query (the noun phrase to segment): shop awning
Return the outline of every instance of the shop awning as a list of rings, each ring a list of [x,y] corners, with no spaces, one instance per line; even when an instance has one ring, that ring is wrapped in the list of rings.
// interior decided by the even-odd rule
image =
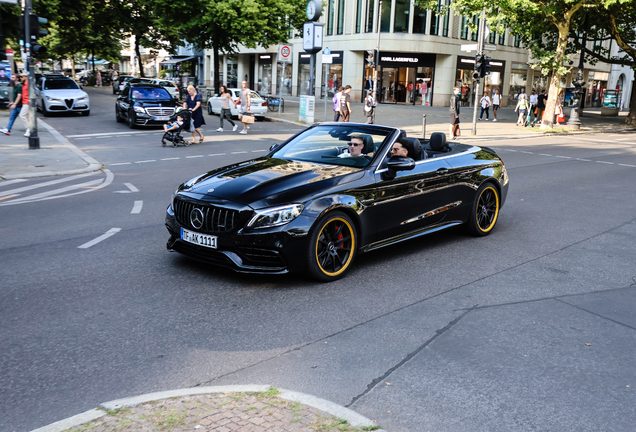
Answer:
[[[190,56],[188,57],[175,59],[175,58],[167,60],[162,61],[161,64],[162,65],[167,65],[179,63],[185,61],[190,60],[195,58],[194,56]]]

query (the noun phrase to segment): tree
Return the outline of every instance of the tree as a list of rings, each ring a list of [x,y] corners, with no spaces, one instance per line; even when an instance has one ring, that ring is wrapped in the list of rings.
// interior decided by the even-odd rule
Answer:
[[[155,10],[162,27],[173,26],[182,40],[192,44],[198,49],[213,48],[214,76],[214,84],[216,89],[220,87],[219,64],[219,53],[235,53],[240,44],[250,48],[261,46],[266,47],[274,44],[287,42],[293,29],[301,29],[305,19],[305,0],[185,0],[181,1],[169,0],[155,0]]]

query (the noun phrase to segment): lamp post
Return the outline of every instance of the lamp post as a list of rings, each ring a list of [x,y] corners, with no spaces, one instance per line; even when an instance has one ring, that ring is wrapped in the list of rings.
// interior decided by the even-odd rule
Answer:
[[[580,52],[580,56],[576,81],[571,82],[575,87],[573,103],[567,124],[570,129],[575,130],[579,130],[581,125],[579,113],[583,92],[583,87],[585,83],[583,79],[583,72],[585,55],[584,51],[587,41],[586,31],[584,29],[582,43],[582,47]],[[587,14],[584,21],[584,27],[587,20]]]

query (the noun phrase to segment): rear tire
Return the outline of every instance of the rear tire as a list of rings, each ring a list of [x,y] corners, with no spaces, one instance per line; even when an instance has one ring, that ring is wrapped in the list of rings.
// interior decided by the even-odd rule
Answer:
[[[468,226],[471,233],[476,236],[485,236],[491,233],[497,221],[500,208],[500,200],[499,193],[496,187],[493,183],[488,182],[482,185],[477,191],[474,202],[472,206]]]
[[[308,248],[308,259],[306,267],[309,274],[318,281],[329,282],[339,279],[344,276],[350,267],[355,257],[357,245],[357,231],[351,219],[345,213],[338,211],[331,211],[317,222],[312,228]]]

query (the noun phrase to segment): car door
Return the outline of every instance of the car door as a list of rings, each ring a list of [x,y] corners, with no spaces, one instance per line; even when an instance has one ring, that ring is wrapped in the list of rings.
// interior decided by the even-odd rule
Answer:
[[[443,222],[448,214],[446,208],[453,202],[451,190],[453,184],[452,179],[449,175],[449,164],[444,160],[429,159],[422,161],[417,161],[414,169],[407,171],[398,171],[393,179],[387,177],[386,170],[381,169],[375,172],[375,177],[377,193],[372,204],[369,208],[376,223],[376,242],[398,236],[409,236],[428,227],[432,227]]]

